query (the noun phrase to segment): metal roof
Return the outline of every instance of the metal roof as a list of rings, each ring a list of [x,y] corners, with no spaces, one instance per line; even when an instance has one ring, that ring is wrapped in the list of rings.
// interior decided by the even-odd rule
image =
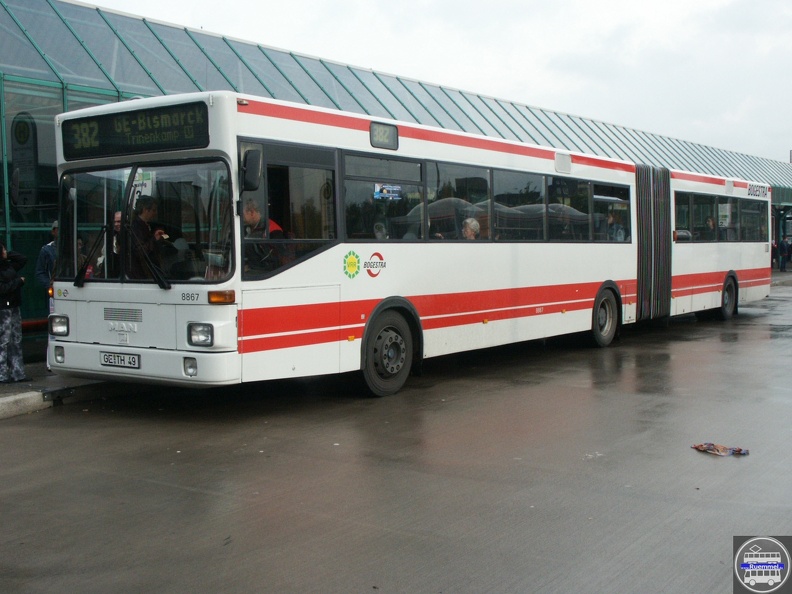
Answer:
[[[223,89],[462,131],[664,167],[768,183],[775,188],[774,203],[792,203],[792,164],[722,149],[652,133],[402,77],[338,63],[236,39],[63,0],[0,0],[0,73],[4,78],[51,81],[75,90],[101,90],[120,99],[136,96]]]

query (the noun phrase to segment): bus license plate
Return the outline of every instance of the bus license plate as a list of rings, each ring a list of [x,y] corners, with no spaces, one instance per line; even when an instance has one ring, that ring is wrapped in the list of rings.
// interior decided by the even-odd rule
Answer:
[[[105,352],[100,352],[100,361],[101,365],[106,366],[140,369],[140,355],[135,355]]]

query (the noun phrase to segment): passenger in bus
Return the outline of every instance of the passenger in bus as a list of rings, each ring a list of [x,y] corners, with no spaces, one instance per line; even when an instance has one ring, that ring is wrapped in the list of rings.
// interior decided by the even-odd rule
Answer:
[[[702,234],[702,239],[706,241],[714,241],[718,239],[718,232],[714,217],[710,216],[706,218],[704,230]]]
[[[97,276],[113,278],[118,276],[120,268],[120,263],[119,259],[120,249],[121,211],[115,211],[113,221],[112,229],[103,243],[101,253],[97,261]],[[109,250],[106,248],[110,246]]]
[[[609,241],[621,242],[625,241],[625,233],[624,228],[621,224],[619,214],[612,211],[608,213],[607,226],[607,236]]]
[[[279,267],[281,258],[276,245],[263,243],[256,239],[284,239],[284,232],[280,225],[271,219],[265,221],[261,214],[258,203],[254,198],[250,198],[245,201],[243,209],[243,219],[245,226],[245,270],[260,270],[269,271]]]
[[[480,224],[476,219],[471,217],[464,220],[462,224],[462,235],[465,240],[475,240],[479,237],[480,233]]]
[[[152,278],[151,266],[161,267],[160,254],[160,241],[167,239],[167,235],[163,229],[153,229],[152,224],[157,220],[158,210],[156,200],[150,196],[140,196],[137,200],[135,206],[135,216],[130,225],[132,246],[129,273],[130,278],[139,279]]]
[[[285,236],[282,227],[276,222],[270,219],[266,222],[263,220],[258,203],[255,199],[250,198],[245,201],[243,212],[243,218],[245,225],[245,236],[253,238],[263,238],[268,237],[274,239],[281,239]]]

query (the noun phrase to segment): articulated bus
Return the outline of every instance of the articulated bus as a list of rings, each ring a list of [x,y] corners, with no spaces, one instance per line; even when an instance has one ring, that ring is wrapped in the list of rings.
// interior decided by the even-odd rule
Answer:
[[[741,304],[768,296],[770,284],[770,189],[766,184],[673,170],[476,135],[225,92],[210,92],[134,100],[62,114],[56,117],[60,231],[49,328],[48,360],[54,372],[92,378],[201,387],[359,371],[373,395],[395,394],[425,358],[572,333],[588,333],[596,345],[608,346],[624,324],[708,310],[728,319]]]

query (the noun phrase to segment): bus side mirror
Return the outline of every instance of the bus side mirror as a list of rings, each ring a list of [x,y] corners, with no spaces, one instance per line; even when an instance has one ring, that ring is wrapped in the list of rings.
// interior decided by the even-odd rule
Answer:
[[[252,149],[245,152],[243,163],[243,176],[242,191],[253,191],[258,189],[262,173],[262,151],[257,149]]]

